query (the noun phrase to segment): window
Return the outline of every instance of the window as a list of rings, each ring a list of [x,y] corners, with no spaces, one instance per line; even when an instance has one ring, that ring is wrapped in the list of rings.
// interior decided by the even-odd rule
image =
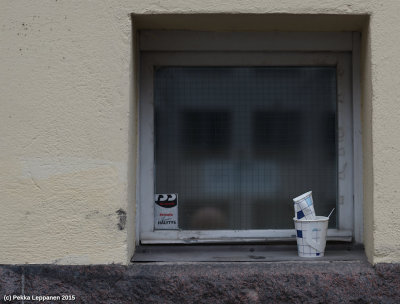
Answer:
[[[336,217],[331,218],[327,239],[348,240],[355,238],[359,241],[360,211],[354,201],[355,192],[354,145],[358,139],[354,138],[354,104],[359,101],[354,99],[354,39],[352,33],[283,33],[279,34],[247,33],[155,32],[147,31],[141,33],[140,111],[138,239],[142,244],[173,243],[233,242],[294,239],[293,210],[292,198],[312,189],[317,215],[327,215],[332,208],[337,208]],[[177,195],[178,204],[177,225],[171,229],[156,229],[155,194]]]

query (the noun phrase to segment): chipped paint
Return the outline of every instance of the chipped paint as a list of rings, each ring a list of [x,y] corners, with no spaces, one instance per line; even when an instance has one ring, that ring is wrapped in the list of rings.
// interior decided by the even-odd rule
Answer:
[[[124,210],[120,209],[116,211],[117,215],[118,215],[119,221],[117,225],[119,229],[119,230],[123,230],[125,229],[126,221],[126,212]]]

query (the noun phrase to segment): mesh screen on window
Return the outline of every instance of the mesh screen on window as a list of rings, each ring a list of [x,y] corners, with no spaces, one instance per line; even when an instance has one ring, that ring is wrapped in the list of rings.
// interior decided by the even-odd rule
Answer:
[[[179,202],[179,228],[187,230],[218,229],[242,230],[251,229],[293,229],[293,198],[312,189],[317,214],[326,216],[332,208],[336,207],[337,201],[336,67],[317,67],[159,67],[155,69],[154,91],[155,115],[155,193],[177,193]],[[337,227],[336,219],[331,217],[330,228]]]

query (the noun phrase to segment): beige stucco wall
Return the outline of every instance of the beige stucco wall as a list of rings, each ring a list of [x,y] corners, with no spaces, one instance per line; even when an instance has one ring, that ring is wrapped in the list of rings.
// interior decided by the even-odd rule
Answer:
[[[128,263],[134,247],[134,228],[136,141],[135,81],[132,48],[132,30],[130,13],[135,13],[136,27],[157,28],[185,28],[214,30],[363,30],[362,85],[362,105],[364,168],[364,232],[366,251],[370,262],[400,262],[400,194],[400,137],[397,133],[399,128],[400,104],[397,99],[400,94],[400,16],[400,2],[396,0],[375,1],[371,0],[296,0],[217,1],[213,0],[123,1],[54,1],[1,0],[0,6],[0,263],[49,263],[72,264],[107,263]],[[218,16],[190,15],[186,14],[219,14]],[[356,15],[371,15],[369,21]],[[124,226],[124,211],[128,217]]]

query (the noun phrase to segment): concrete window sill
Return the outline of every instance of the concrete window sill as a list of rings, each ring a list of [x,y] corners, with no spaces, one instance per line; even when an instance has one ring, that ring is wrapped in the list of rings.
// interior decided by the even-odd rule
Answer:
[[[324,257],[312,258],[302,258],[297,255],[297,247],[295,244],[275,245],[203,245],[150,245],[138,246],[131,261],[134,262],[271,262],[294,261],[366,261],[364,250],[361,245],[356,246],[351,244],[337,243],[327,243]]]

